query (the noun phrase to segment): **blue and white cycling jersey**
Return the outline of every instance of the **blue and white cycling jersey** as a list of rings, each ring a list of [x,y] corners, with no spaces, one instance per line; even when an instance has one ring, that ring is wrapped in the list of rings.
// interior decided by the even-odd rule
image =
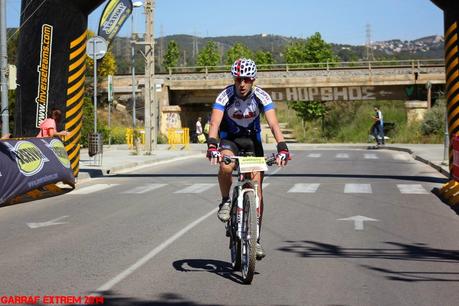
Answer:
[[[217,109],[223,111],[224,115],[220,127],[220,137],[225,140],[229,137],[254,136],[261,141],[260,113],[273,109],[275,105],[269,94],[260,88],[255,86],[252,89],[251,93],[244,99],[237,97],[234,85],[229,85],[218,95],[212,109]]]

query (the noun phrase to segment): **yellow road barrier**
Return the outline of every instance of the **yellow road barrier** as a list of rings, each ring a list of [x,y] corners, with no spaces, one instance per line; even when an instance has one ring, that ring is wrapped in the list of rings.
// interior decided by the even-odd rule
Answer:
[[[167,133],[168,143],[170,145],[169,150],[173,150],[177,149],[176,145],[183,145],[182,149],[181,150],[185,149],[189,149],[190,137],[189,132],[189,128],[180,128],[182,129],[174,128],[169,128]]]
[[[140,144],[143,145],[145,144],[145,130],[143,129],[135,129],[135,134],[134,131],[132,128],[128,128],[127,130],[126,128],[126,143],[128,144],[128,148],[130,149],[134,149],[135,147],[135,136],[139,137],[140,141]]]

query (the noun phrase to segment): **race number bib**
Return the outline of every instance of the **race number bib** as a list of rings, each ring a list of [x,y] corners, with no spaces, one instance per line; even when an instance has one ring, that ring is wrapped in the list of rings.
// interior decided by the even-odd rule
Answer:
[[[268,168],[264,157],[240,157],[239,160],[239,164],[240,172],[243,173],[248,173],[262,171],[267,171]]]

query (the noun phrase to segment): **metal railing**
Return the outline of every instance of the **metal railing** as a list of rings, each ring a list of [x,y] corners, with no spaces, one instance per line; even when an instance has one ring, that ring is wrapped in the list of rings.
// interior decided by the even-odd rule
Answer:
[[[305,63],[285,64],[263,64],[257,65],[257,69],[259,72],[268,71],[284,71],[286,72],[298,70],[325,70],[348,69],[364,69],[369,70],[381,68],[405,68],[420,69],[423,67],[444,67],[444,59],[418,59],[414,60],[395,60],[373,61],[338,62]],[[183,74],[198,73],[206,75],[216,73],[227,73],[231,70],[231,65],[221,65],[217,66],[198,66],[176,67],[170,67],[167,73],[171,76],[175,74]]]

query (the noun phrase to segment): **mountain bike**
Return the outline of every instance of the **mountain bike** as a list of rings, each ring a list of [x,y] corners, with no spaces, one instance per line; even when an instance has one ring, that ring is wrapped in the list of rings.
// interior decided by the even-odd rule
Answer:
[[[251,284],[255,272],[256,252],[256,245],[259,234],[259,225],[258,220],[260,208],[260,203],[258,193],[259,184],[251,179],[251,173],[262,171],[266,171],[268,166],[275,164],[276,160],[275,156],[267,158],[263,157],[241,156],[223,156],[223,163],[228,164],[235,160],[238,174],[238,181],[234,184],[232,196],[232,204],[230,218],[227,223],[226,228],[229,239],[229,246],[231,253],[231,258],[232,266],[235,271],[241,271],[243,284]]]

